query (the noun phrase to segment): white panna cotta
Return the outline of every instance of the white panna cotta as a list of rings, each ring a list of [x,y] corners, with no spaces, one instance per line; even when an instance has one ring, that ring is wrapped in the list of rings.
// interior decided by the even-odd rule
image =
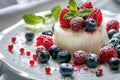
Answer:
[[[57,45],[63,49],[68,51],[72,54],[75,52],[73,51],[81,50],[86,51],[88,53],[93,53],[98,54],[100,49],[104,44],[108,42],[109,39],[107,34],[106,27],[104,24],[101,24],[101,26],[98,26],[96,30],[92,32],[88,32],[83,29],[77,32],[76,32],[72,30],[70,29],[72,28],[64,28],[60,27],[60,23],[59,22],[55,25],[54,30],[53,38],[54,40],[54,44]]]

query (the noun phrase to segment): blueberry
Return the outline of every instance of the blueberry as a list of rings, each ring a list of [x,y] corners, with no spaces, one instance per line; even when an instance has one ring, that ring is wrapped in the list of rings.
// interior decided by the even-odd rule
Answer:
[[[25,35],[26,40],[28,41],[32,41],[34,38],[34,33],[32,32],[26,32]]]
[[[120,32],[116,33],[112,36],[112,38],[116,38],[120,39]]]
[[[42,46],[38,46],[36,50],[36,54],[38,57],[38,53],[42,52],[40,51],[46,50],[45,47],[41,45]]]
[[[54,29],[55,25],[52,26],[52,30],[54,33]]]
[[[58,52],[57,57],[57,61],[60,63],[66,63],[70,61],[71,57],[70,53],[67,51],[62,50]]]
[[[99,72],[96,72],[96,76],[99,77],[100,77],[100,76]]]
[[[119,59],[120,57],[120,44],[116,46],[115,49],[117,51],[118,57]]]
[[[84,23],[86,30],[91,31],[95,30],[97,27],[96,21],[94,20],[95,19],[90,18],[86,19]]]
[[[40,63],[47,63],[49,61],[50,57],[48,52],[44,50],[45,51],[40,51],[42,52],[38,53],[38,59]]]
[[[118,32],[114,29],[110,29],[108,32],[108,36],[110,40],[114,34]]]
[[[115,57],[112,57],[108,62],[109,66],[111,70],[119,70],[120,64],[120,59]]]
[[[88,54],[86,58],[86,63],[89,68],[96,68],[98,66],[99,62],[98,56],[95,54]]]
[[[109,40],[109,41],[110,44],[114,44],[115,46],[119,44],[120,42],[120,40],[117,38],[113,38]]]
[[[58,53],[61,49],[61,48],[56,45],[54,45],[49,48],[49,52],[50,54],[53,59],[56,59],[56,57]]]
[[[53,31],[49,29],[47,29],[41,32],[43,33],[41,34],[51,36],[53,35]]]
[[[61,75],[64,77],[68,77],[72,76],[74,70],[72,65],[67,63],[62,63],[60,66],[59,70]]]

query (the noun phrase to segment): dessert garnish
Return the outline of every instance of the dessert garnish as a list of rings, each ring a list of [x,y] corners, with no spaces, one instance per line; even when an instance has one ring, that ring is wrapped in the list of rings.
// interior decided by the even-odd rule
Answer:
[[[31,52],[30,51],[26,51],[26,55],[29,56],[31,55]]]
[[[32,41],[33,40],[35,35],[33,34],[35,33],[28,31],[30,32],[26,32],[25,35],[26,41]]]
[[[44,35],[47,35],[52,36],[53,34],[53,30],[49,29],[46,29],[42,31],[43,36]]]
[[[29,63],[29,64],[32,68],[35,64],[35,61],[34,60],[30,60]]]
[[[23,55],[25,53],[25,49],[24,48],[20,48],[19,50],[21,55]]]
[[[45,68],[46,75],[47,73],[48,75],[51,74],[51,68],[49,66]]]
[[[108,36],[110,40],[114,34],[118,32],[119,31],[117,31],[114,29],[110,29],[108,32]]]
[[[8,47],[8,51],[11,52],[12,52],[14,47],[13,44],[9,44]]]
[[[13,44],[14,42],[14,45],[16,41],[16,37],[12,37],[12,39],[11,40]]]

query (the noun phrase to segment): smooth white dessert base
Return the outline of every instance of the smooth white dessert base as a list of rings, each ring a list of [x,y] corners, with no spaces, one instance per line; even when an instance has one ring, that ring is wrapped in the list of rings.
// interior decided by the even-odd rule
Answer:
[[[86,32],[85,30],[81,30],[78,32],[73,31],[69,28],[61,28],[59,23],[57,23],[54,28],[54,36],[53,34],[54,44],[55,44],[62,48],[63,49],[69,51],[72,55],[74,51],[78,50],[82,50],[87,52],[88,53],[93,53],[98,54],[100,49],[104,44],[108,42],[109,38],[108,40],[108,36],[107,34],[105,25],[103,24],[96,29],[96,31],[92,32]]]

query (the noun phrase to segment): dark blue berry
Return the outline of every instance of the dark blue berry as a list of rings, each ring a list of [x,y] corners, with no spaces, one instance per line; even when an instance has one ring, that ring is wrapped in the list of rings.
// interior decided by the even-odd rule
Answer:
[[[85,20],[84,25],[86,29],[86,30],[91,31],[97,30],[96,29],[97,27],[96,22],[93,18],[89,18]]]
[[[52,26],[52,30],[54,33],[54,29],[55,25]]]
[[[108,62],[109,66],[111,70],[119,70],[120,66],[120,59],[115,57],[112,57]]]
[[[115,49],[117,51],[118,57],[119,59],[120,57],[120,44],[116,46]]]
[[[58,53],[61,49],[61,48],[56,45],[54,45],[49,48],[49,52],[50,54],[53,59],[56,59],[56,57]]]
[[[28,41],[32,41],[34,38],[34,33],[32,32],[26,32],[25,35],[26,40]]]
[[[114,34],[118,32],[114,29],[110,29],[108,32],[108,36],[110,40]]]
[[[47,29],[41,32],[43,33],[41,34],[51,36],[53,35],[53,31],[49,29]]]
[[[45,51],[40,51],[42,52],[38,53],[38,59],[40,63],[47,63],[49,61],[50,57],[48,52],[44,50]]]
[[[68,77],[72,76],[74,70],[72,65],[67,63],[62,63],[60,66],[59,70],[61,75],[64,77]]]
[[[96,75],[98,77],[100,77],[101,76],[97,70]]]
[[[119,44],[120,42],[120,40],[117,38],[111,38],[109,41],[110,44],[114,44],[115,46]]]
[[[116,33],[111,37],[114,38],[118,38],[120,41],[120,32]]]
[[[45,50],[46,51],[45,47],[41,45],[42,46],[38,46],[36,49],[36,54],[38,57],[38,53],[40,53]]]
[[[66,63],[70,61],[71,57],[70,53],[67,51],[61,50],[63,51],[59,51],[57,55],[57,61],[60,63]]]
[[[96,68],[97,67],[99,63],[99,59],[97,55],[95,54],[88,54],[86,58],[86,63],[89,68]]]

